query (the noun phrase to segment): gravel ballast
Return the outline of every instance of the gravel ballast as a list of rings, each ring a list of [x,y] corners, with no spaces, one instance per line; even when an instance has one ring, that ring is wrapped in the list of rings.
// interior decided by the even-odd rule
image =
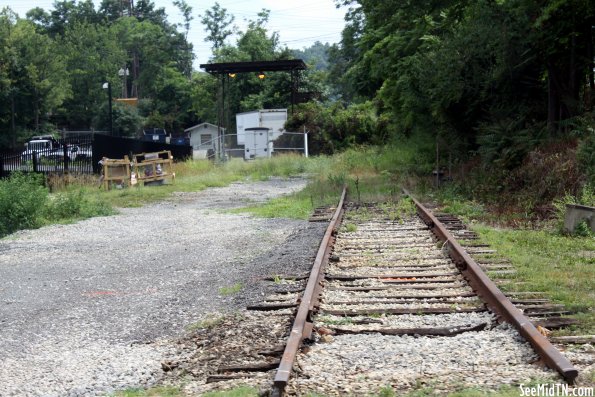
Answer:
[[[219,211],[262,201],[302,189],[306,182],[301,179],[272,179],[264,182],[234,184],[224,188],[209,189],[196,193],[178,193],[166,201],[138,208],[122,209],[119,215],[91,219],[68,225],[58,225],[16,233],[0,241],[0,326],[2,337],[0,341],[0,396],[87,396],[104,395],[120,389],[151,386],[163,376],[161,362],[177,354],[175,340],[200,319],[212,312],[232,312],[264,297],[265,287],[260,278],[276,274],[299,274],[308,270],[326,225],[286,219],[262,219]]]

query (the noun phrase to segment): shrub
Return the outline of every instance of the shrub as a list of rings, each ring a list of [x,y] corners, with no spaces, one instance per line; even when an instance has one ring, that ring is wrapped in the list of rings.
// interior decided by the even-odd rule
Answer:
[[[30,174],[14,173],[8,179],[0,180],[0,236],[4,236],[21,229],[41,227],[41,216],[48,198],[48,191],[43,185],[43,176],[36,174]]]
[[[586,176],[589,184],[595,186],[595,128],[590,128],[587,135],[580,143],[577,152],[577,160],[579,164],[580,169]]]
[[[96,216],[102,216],[114,214],[112,207],[104,201],[100,200],[94,200],[90,195],[86,194],[83,189],[73,191],[68,191],[56,194],[47,204],[45,210],[45,216],[48,221],[58,221],[85,218]]]
[[[569,193],[567,193],[561,198],[554,200],[553,204],[558,222],[558,229],[560,233],[564,234],[564,220],[566,212],[566,204],[575,204],[589,206],[595,206],[595,188],[587,183],[576,196]],[[590,236],[591,232],[586,223],[582,223],[577,226],[577,230],[573,232],[579,236]]]

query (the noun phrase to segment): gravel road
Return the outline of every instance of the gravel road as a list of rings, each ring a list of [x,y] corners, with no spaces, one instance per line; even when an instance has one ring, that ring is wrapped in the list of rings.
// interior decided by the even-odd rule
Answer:
[[[272,179],[264,182],[239,183],[195,193],[177,193],[169,200],[140,208],[124,209],[116,216],[95,218],[68,225],[59,225],[19,232],[0,241],[0,396],[86,396],[105,395],[119,389],[151,385],[162,376],[161,361],[176,354],[175,339],[183,335],[187,327],[211,312],[229,312],[240,309],[263,294],[259,277],[279,273],[300,273],[307,269],[325,225],[285,219],[260,219],[249,216],[225,213],[221,210],[261,201],[302,189],[306,182],[301,179]],[[242,286],[241,292],[227,294],[221,288]]]

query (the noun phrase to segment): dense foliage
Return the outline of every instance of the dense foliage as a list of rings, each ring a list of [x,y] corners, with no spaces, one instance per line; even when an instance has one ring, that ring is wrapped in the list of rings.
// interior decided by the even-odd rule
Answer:
[[[103,130],[109,129],[108,105],[108,91],[103,89],[103,83],[110,82],[113,98],[139,97],[143,100],[143,107],[122,106],[117,108],[114,123],[114,132],[121,135],[134,135],[142,128],[145,118],[153,122],[158,118],[161,127],[177,130],[196,119],[193,114],[181,110],[180,102],[188,106],[192,103],[190,87],[178,91],[174,101],[168,87],[187,86],[192,70],[192,47],[186,40],[186,35],[167,21],[164,10],[156,7],[152,1],[139,1],[125,8],[125,3],[117,0],[102,0],[97,9],[91,0],[77,1],[55,1],[52,11],[36,8],[29,11],[24,19],[16,15],[7,7],[0,14],[0,86],[0,147],[12,147],[35,132],[50,132],[58,128],[86,130],[92,128]],[[188,7],[182,0],[178,7]]]
[[[433,141],[435,148],[434,165],[445,170],[476,178],[464,187],[472,196],[494,202],[520,191],[523,209],[531,210],[565,192],[577,193],[584,183],[595,183],[595,160],[593,153],[595,138],[595,96],[594,65],[595,3],[585,0],[553,0],[407,1],[343,0],[336,3],[348,8],[342,42],[329,48],[329,70],[325,81],[331,85],[330,92],[345,105],[315,108],[311,105],[302,106],[291,124],[303,124],[323,138],[323,150],[349,143],[400,141],[406,139]],[[362,109],[366,109],[366,120],[362,120]]]
[[[0,179],[0,237],[4,236],[20,229],[33,228],[37,227],[41,225],[41,217],[48,199],[48,190],[43,187],[41,175],[30,175],[14,174],[11,178],[5,179]]]
[[[217,123],[217,99],[221,84],[215,77],[192,69],[193,53],[187,35],[194,17],[192,7],[184,0],[173,1],[184,17],[184,24],[169,23],[163,8],[157,8],[151,0],[131,2],[115,0],[101,0],[97,6],[90,0],[59,0],[54,3],[53,10],[31,9],[23,19],[6,7],[0,14],[0,149],[15,148],[32,135],[64,128],[70,130],[109,130],[108,90],[104,89],[104,82],[110,82],[113,98],[139,98],[137,106],[131,106],[114,101],[112,114],[114,134],[133,137],[144,127],[162,127],[175,134],[200,121]],[[233,25],[234,16],[216,3],[196,20],[207,33],[206,40],[212,44],[213,54],[209,62],[227,62],[289,59],[294,58],[294,51],[280,46],[278,34],[267,30],[269,11],[262,9],[243,32]],[[287,73],[268,73],[264,80],[249,74],[235,76],[226,80],[226,113],[222,120],[224,126],[234,129],[234,113],[261,108],[288,108],[291,101],[291,79]],[[305,49],[308,61],[319,66],[302,77],[301,86],[303,90],[324,92],[324,73],[318,70],[326,68],[326,55],[329,45],[318,43],[311,50]]]
[[[595,114],[594,47],[595,3],[587,0],[412,1],[335,0],[348,9],[341,43],[332,45],[317,42],[311,47],[296,51],[280,45],[278,33],[267,30],[270,13],[263,9],[242,31],[234,24],[235,16],[217,3],[196,18],[213,50],[209,63],[303,58],[311,68],[300,77],[300,93],[314,100],[296,107],[287,129],[311,132],[311,153],[329,153],[359,144],[379,144],[406,139],[434,141],[437,167],[464,170],[471,159],[504,179],[510,189],[523,189],[533,163],[547,164],[554,155],[572,156],[566,185],[551,184],[552,189],[576,190],[589,179],[595,184]],[[186,0],[174,1],[184,18],[184,24],[170,24],[164,11],[149,0],[134,2],[103,0],[97,6],[90,0],[56,0],[53,10],[32,9],[23,20],[5,8],[0,15],[0,148],[15,147],[34,132],[56,129],[107,129],[109,124],[107,93],[102,82],[110,82],[114,97],[130,96],[140,98],[137,107],[114,103],[113,115],[115,133],[134,136],[143,127],[164,127],[175,134],[200,121],[222,122],[229,132],[235,130],[235,113],[262,108],[290,108],[292,81],[288,73],[269,73],[261,80],[254,74],[225,75],[222,80],[192,69],[193,53],[187,35],[194,17]],[[223,79],[226,102],[217,114]],[[553,146],[563,151],[550,153]],[[129,76],[118,74],[129,70]]]
[[[593,78],[593,26],[595,22],[595,3],[586,0],[544,1],[513,0],[507,1],[409,1],[347,0],[341,3],[350,7],[341,45],[335,47],[331,53],[333,62],[332,79],[342,86],[345,100],[355,102],[374,98],[378,112],[386,116],[391,131],[408,134],[430,133],[436,136],[440,144],[459,156],[477,149],[488,164],[497,159],[507,166],[517,166],[525,153],[545,138],[558,137],[569,132],[569,122],[592,109],[595,89]]]

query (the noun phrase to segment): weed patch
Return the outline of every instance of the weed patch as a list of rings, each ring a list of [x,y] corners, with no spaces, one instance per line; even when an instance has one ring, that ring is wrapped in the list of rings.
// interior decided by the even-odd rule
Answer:
[[[172,387],[155,387],[148,389],[141,389],[135,388],[117,392],[112,396],[119,397],[178,397],[183,396],[181,392],[178,388]]]
[[[48,190],[43,185],[43,181],[41,176],[34,174],[29,175],[17,173],[13,173],[8,179],[0,180],[0,237],[7,235],[21,229],[34,228],[38,227],[42,225],[42,215],[49,196]]]
[[[216,391],[205,393],[202,397],[256,397],[259,395],[257,390],[251,387],[242,386],[242,387],[235,388],[231,390],[225,391]]]
[[[215,327],[223,323],[225,319],[224,317],[219,315],[212,314],[207,316],[203,319],[195,323],[186,326],[186,330],[190,332],[203,329],[210,329]]]
[[[235,294],[239,292],[243,287],[241,283],[237,283],[231,286],[219,288],[219,294],[223,296],[227,296]]]

